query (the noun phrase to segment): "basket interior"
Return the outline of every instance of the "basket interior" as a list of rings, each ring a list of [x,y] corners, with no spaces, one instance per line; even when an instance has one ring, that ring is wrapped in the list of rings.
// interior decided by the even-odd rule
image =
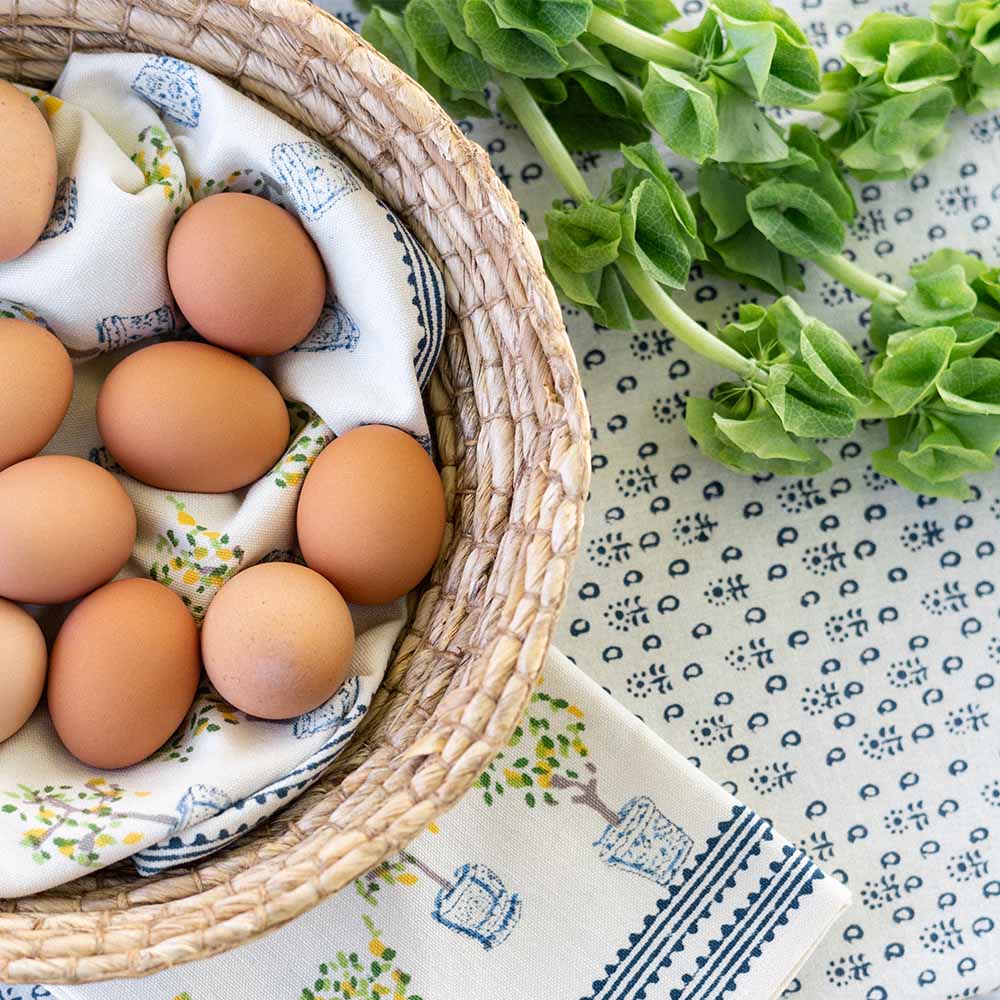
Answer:
[[[347,158],[433,254],[445,273],[450,314],[445,346],[426,399],[448,503],[449,523],[441,556],[419,599],[387,675],[357,736],[316,785],[288,807],[229,847],[194,867],[144,879],[126,862],[36,896],[0,901],[0,981],[59,983],[139,975],[228,949],[298,915],[405,845],[466,790],[511,733],[539,674],[578,545],[589,476],[589,430],[576,365],[534,241],[521,223],[516,206],[480,148],[468,142],[422,90],[340,23],[303,0],[157,0],[129,4],[108,0],[0,0],[0,77],[43,85],[53,82],[73,50],[156,51],[193,61],[287,117]]]

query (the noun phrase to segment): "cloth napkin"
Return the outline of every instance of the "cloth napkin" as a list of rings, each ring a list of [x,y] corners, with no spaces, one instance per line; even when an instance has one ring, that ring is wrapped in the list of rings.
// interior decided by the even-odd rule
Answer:
[[[270,112],[190,64],[154,54],[72,55],[51,94],[28,90],[49,121],[58,150],[59,178],[56,209],[39,243],[22,257],[0,266],[0,314],[40,322],[57,334],[76,360],[76,385],[69,414],[46,451],[88,457],[117,475],[136,505],[140,534],[124,576],[150,576],[176,590],[200,622],[214,594],[235,572],[260,561],[294,560],[294,518],[299,489],[308,467],[334,435],[368,422],[401,426],[429,446],[420,392],[436,361],[444,333],[443,281],[434,263],[393,214],[334,155]],[[288,402],[293,433],[286,453],[263,479],[244,490],[217,496],[154,490],[126,476],[101,445],[94,406],[101,381],[123,354],[157,337],[191,337],[168,292],[164,256],[171,227],[190,201],[227,190],[244,191],[267,198],[297,214],[322,254],[332,290],[318,325],[302,343],[264,366]],[[51,887],[131,855],[143,874],[191,861],[222,847],[307,788],[343,747],[366,712],[404,619],[402,601],[380,608],[353,608],[357,645],[348,680],[324,706],[288,722],[259,721],[231,708],[206,684],[179,733],[159,753],[137,766],[105,774],[83,765],[62,750],[43,705],[22,732],[0,745],[0,897],[14,897]],[[37,609],[43,627],[52,636],[66,611]],[[178,386],[176,406],[185,406],[186,388]]]
[[[739,803],[659,739],[554,650],[524,718],[509,745],[456,807],[398,855],[289,925],[237,951],[154,975],[146,980],[48,988],[55,997],[78,1000],[242,1000],[251,995],[274,1000],[340,1000],[351,997],[393,1000],[544,1000],[717,1000],[724,997],[759,1000],[776,996],[850,899],[846,890],[773,829],[767,819]],[[11,998],[38,1000],[29,988],[13,988]]]

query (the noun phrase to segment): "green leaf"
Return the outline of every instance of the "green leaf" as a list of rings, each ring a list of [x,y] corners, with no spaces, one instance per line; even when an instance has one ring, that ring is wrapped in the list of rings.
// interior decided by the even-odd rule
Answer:
[[[955,264],[946,269],[919,279],[896,308],[900,316],[909,323],[917,327],[940,326],[969,313],[975,308],[978,300],[975,292],[967,283],[962,264]]]
[[[971,43],[972,47],[984,57],[988,63],[994,66],[1000,63],[1000,8],[995,7],[991,10],[984,11],[977,21]]]
[[[909,41],[932,42],[935,38],[935,26],[927,19],[888,13],[875,13],[865,18],[862,22],[841,44],[841,54],[846,62],[853,67],[863,76],[879,73],[886,68],[893,47]]]
[[[621,222],[618,213],[592,200],[574,208],[557,208],[546,213],[547,240],[550,251],[568,270],[581,274],[598,271],[617,259],[621,235]]]
[[[973,279],[973,287],[977,292],[980,300],[986,299],[991,300],[993,304],[1000,304],[1000,268],[984,269]]]
[[[653,126],[664,138],[670,148],[679,154],[700,163],[717,152],[719,136],[719,123],[716,113],[714,93],[706,86],[700,84],[672,69],[651,62],[642,95],[642,107]]]
[[[916,91],[935,84],[944,83],[954,79],[959,75],[961,68],[957,58],[943,43],[935,41],[901,41],[892,45],[883,79],[892,89],[902,92]]]
[[[713,71],[727,78],[751,96],[765,103],[789,107],[805,106],[816,97],[820,88],[819,67],[815,52],[794,20],[782,9],[765,2],[741,0],[718,0],[713,6],[725,28],[727,41],[727,50],[734,57],[731,61],[713,65]]]
[[[641,115],[635,118],[623,103],[620,115],[604,109],[612,103],[607,94],[610,88],[604,86],[589,73],[580,72],[566,75],[558,81],[544,81],[548,83],[560,82],[565,92],[561,102],[546,109],[546,116],[567,148],[571,150],[589,150],[618,149],[624,143],[637,143],[649,138],[650,131],[641,120]],[[531,81],[536,85],[542,81]]]
[[[913,265],[909,272],[914,279],[922,279],[942,273],[957,265],[962,267],[967,282],[971,283],[982,274],[988,270],[986,264],[975,256],[955,250],[944,248],[934,252],[924,261]]]
[[[750,189],[739,180],[727,169],[715,161],[708,161],[701,168],[698,177],[700,204],[715,227],[714,241],[724,240],[735,234],[751,220],[745,200]]]
[[[782,159],[786,156],[788,148],[777,127],[765,113],[746,95],[734,89],[719,92],[716,109],[718,120],[718,142],[714,159],[724,163],[763,163]]]
[[[485,60],[491,65],[505,72],[524,78],[554,78],[568,67],[567,61],[559,54],[558,47],[542,33],[537,34],[508,30],[498,19],[494,3],[489,0],[467,0],[464,4],[464,18],[469,37],[477,43]]]
[[[868,335],[871,342],[876,349],[884,351],[891,336],[896,333],[908,329],[909,325],[897,312],[895,302],[879,297],[872,302],[870,323],[868,331]]]
[[[972,491],[962,478],[937,483],[929,481],[909,469],[899,461],[897,449],[889,447],[872,453],[871,459],[873,468],[881,474],[890,478],[905,488],[922,495],[963,500],[972,496]]]
[[[689,433],[705,454],[726,466],[744,474],[814,475],[824,471],[830,467],[830,460],[811,442],[800,442],[810,458],[803,462],[780,459],[762,459],[742,451],[730,441],[723,437],[715,421],[716,413],[728,418],[728,408],[713,400],[689,397],[685,412],[685,424]]]
[[[762,185],[751,192],[747,199],[747,205],[754,224],[778,249],[793,256],[808,259],[839,253],[843,247],[845,236],[844,224],[829,203],[805,185],[773,180]]]
[[[780,252],[751,224],[747,224],[737,234],[723,241],[713,242],[709,235],[704,234],[710,268],[722,276],[746,285],[761,287],[778,295],[782,294],[790,287],[802,287],[797,263],[794,258]]]
[[[824,199],[844,222],[851,222],[858,212],[853,195],[843,176],[835,156],[830,148],[811,128],[794,123],[790,128],[788,142],[790,149],[803,153],[813,164],[811,169],[800,166],[793,166],[782,172],[782,179],[808,186]]]
[[[474,52],[474,46],[464,35],[460,19],[456,22],[455,6],[448,0],[410,0],[404,14],[404,25],[420,56],[432,73],[444,84],[464,94],[482,92],[490,78],[489,66]],[[427,76],[418,72],[418,78],[422,83]]]
[[[681,14],[671,0],[595,0],[596,5],[645,31],[658,35],[662,33],[666,24],[678,19]]]
[[[912,473],[931,483],[939,484],[958,479],[967,474],[988,471],[993,467],[994,442],[993,451],[984,452],[977,446],[985,431],[987,437],[995,438],[998,423],[995,418],[987,417],[950,419],[929,409],[918,421],[905,439],[900,442],[897,451],[897,461]],[[986,426],[975,427],[975,422]]]
[[[671,208],[673,216],[687,235],[696,243],[698,233],[696,217],[690,202],[656,148],[650,143],[641,143],[631,146],[622,147],[621,151],[626,162],[654,179],[662,190]]]
[[[991,340],[1000,328],[1000,322],[974,316],[957,323],[954,328],[957,337],[949,359],[953,363],[960,359],[974,355]]]
[[[716,61],[722,54],[725,44],[725,39],[714,11],[710,8],[705,11],[701,20],[694,29],[687,31],[672,29],[665,34],[667,39],[708,62]]]
[[[818,379],[835,392],[850,399],[867,402],[870,396],[863,366],[855,351],[841,334],[817,319],[810,319],[802,330],[800,340],[800,349],[804,362]]]
[[[954,330],[948,327],[933,327],[919,332],[903,341],[895,352],[887,357],[873,378],[872,387],[876,395],[889,405],[895,415],[905,414],[921,400],[932,392],[936,381],[947,365],[949,354],[956,338]]]
[[[949,410],[965,413],[978,414],[1000,415],[1000,359],[967,357],[954,362],[939,377],[937,383],[938,393]]]
[[[779,364],[771,368],[765,392],[768,399],[786,429],[800,436],[809,438],[842,437],[852,433],[856,422],[855,408],[851,401],[832,391],[805,366],[800,364]]]
[[[680,290],[686,286],[692,260],[688,243],[684,239],[669,199],[663,189],[650,177],[639,183],[632,192],[621,215],[622,238],[621,249],[635,256],[643,270],[656,281]]]
[[[926,88],[914,93],[900,94],[881,103],[878,108],[876,125],[873,131],[873,146],[879,153],[897,156],[909,165],[912,161],[915,167],[920,155],[927,145],[941,133],[954,106],[954,98],[949,87],[939,85]]]
[[[783,459],[795,462],[808,462],[812,457],[811,450],[786,431],[776,413],[761,399],[760,406],[755,406],[753,415],[743,419],[726,418],[716,411],[713,417],[717,428],[722,437],[742,451],[764,459]]]

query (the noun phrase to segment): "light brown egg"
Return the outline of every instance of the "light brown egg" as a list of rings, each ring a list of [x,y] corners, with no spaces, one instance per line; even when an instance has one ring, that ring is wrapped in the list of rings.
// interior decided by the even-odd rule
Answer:
[[[39,627],[32,617],[15,604],[0,599],[0,704],[0,743],[20,729],[31,716],[41,697],[45,682],[48,656],[45,640]]]
[[[287,719],[311,710],[327,701],[343,683],[350,667],[354,646],[353,624],[347,605],[334,586],[314,571],[293,563],[263,563],[244,570],[225,584],[211,603],[202,628],[202,655],[209,678],[226,701],[249,714],[267,719]]]
[[[97,402],[98,429],[111,455],[134,478],[160,489],[219,494],[245,486],[265,474],[283,453],[288,441],[290,429],[287,409],[276,387],[247,361],[219,348],[192,342],[165,342],[136,351],[114,368],[102,386]]]
[[[73,610],[61,628],[52,649],[47,697],[51,719],[64,746],[83,763],[101,769],[126,767],[143,760],[163,744],[183,720],[194,699],[200,678],[199,640],[194,620],[180,598],[166,587],[149,579],[128,579],[112,583],[91,594]]]
[[[0,469],[37,454],[56,432],[68,409],[73,389],[73,370],[69,355],[60,341],[43,327],[27,321],[12,319],[0,319]]]
[[[227,192],[202,199],[181,216],[170,238],[167,257],[168,279],[177,304],[193,327],[210,342],[241,354],[271,356],[285,351],[306,337],[317,323],[326,295],[326,274],[322,259],[302,225],[293,215],[263,198],[243,193]]]
[[[57,156],[53,138],[43,115],[28,96],[6,81],[0,81],[0,264],[23,254],[35,244],[45,227],[54,206],[57,174]]]
[[[34,457],[0,471],[0,596],[23,603],[42,604],[60,603],[80,597],[111,579],[127,562],[136,538],[136,516],[131,500],[113,475],[91,462],[70,456],[54,455]]]
[[[356,428],[330,443],[315,462],[304,483],[297,512],[298,541],[307,564],[331,581],[350,602],[367,605],[384,604],[411,591],[432,567],[442,544],[445,520],[445,502],[440,476],[430,457],[411,436],[393,427],[377,425]]]

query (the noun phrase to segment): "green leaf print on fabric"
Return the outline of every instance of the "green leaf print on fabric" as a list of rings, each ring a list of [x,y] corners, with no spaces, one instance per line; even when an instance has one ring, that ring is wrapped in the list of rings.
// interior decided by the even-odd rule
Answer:
[[[203,684],[199,691],[194,704],[187,717],[186,721],[173,736],[151,759],[159,761],[175,761],[179,763],[186,763],[195,749],[196,742],[202,737],[206,738],[228,726],[239,726],[242,720],[241,714],[220,696],[207,684]]]
[[[582,710],[564,699],[539,691],[532,695],[526,716],[514,731],[505,750],[501,751],[477,780],[485,802],[490,807],[510,790],[521,791],[529,808],[540,804],[555,805],[558,801],[552,790],[569,787],[564,779],[572,783],[581,779],[577,763],[588,756],[589,751],[582,738],[585,728]]]
[[[244,548],[234,544],[229,534],[213,530],[202,524],[186,509],[186,505],[172,496],[165,497],[176,508],[176,525],[166,529],[156,537],[156,550],[162,561],[154,561],[148,572],[152,579],[173,588],[191,611],[197,622],[201,622],[214,595],[228,579],[238,572],[245,556]]]
[[[292,430],[288,449],[270,473],[275,484],[282,489],[299,487],[312,464],[334,436],[329,427],[306,405],[299,403],[289,403],[288,407]]]
[[[185,180],[185,171],[183,163],[168,133],[161,126],[149,126],[140,132],[135,150],[130,159],[141,170],[147,185],[160,187],[166,200],[173,204],[175,216],[179,216],[190,205],[190,196]]]
[[[370,917],[364,916],[363,921],[368,937],[367,953],[338,951],[333,958],[319,965],[317,977],[310,986],[303,987],[298,1000],[345,1000],[350,997],[359,1000],[423,1000],[417,993],[411,992],[412,976],[396,963],[397,952],[382,941],[383,936]]]
[[[135,828],[135,822],[154,823],[170,828],[176,819],[173,815],[148,814],[129,808],[129,799],[149,796],[147,791],[129,791],[100,777],[88,780],[83,786],[64,785],[33,788],[19,783],[14,790],[0,791],[0,821],[15,820],[25,826],[20,846],[30,850],[36,864],[46,864],[58,853],[84,867],[94,868],[103,866],[102,851],[118,845],[134,846],[151,836]],[[152,840],[163,833],[152,834]]]

